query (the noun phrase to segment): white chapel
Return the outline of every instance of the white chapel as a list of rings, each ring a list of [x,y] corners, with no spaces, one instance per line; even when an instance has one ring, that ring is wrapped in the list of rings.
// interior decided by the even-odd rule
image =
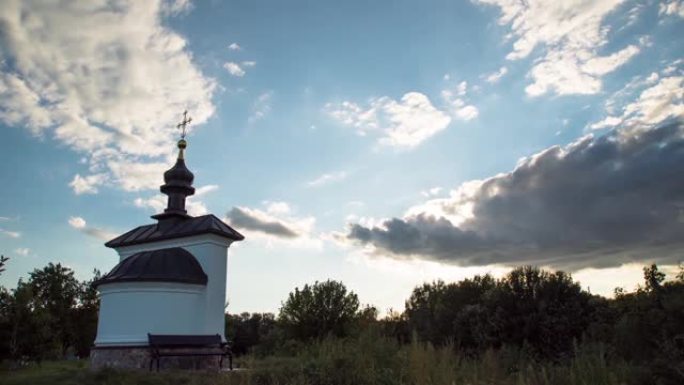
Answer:
[[[232,242],[245,239],[242,235],[212,214],[195,217],[188,215],[185,206],[186,198],[196,192],[193,186],[194,174],[186,167],[184,154],[187,144],[184,135],[178,143],[178,155],[175,165],[164,173],[164,183],[159,190],[169,197],[165,212],[152,216],[157,222],[138,227],[104,244],[118,253],[120,263],[95,283],[101,299],[97,333],[91,357],[91,366],[96,367],[106,366],[144,368],[149,360],[148,334],[171,335],[220,335],[224,342],[224,314],[226,301],[227,251]]]

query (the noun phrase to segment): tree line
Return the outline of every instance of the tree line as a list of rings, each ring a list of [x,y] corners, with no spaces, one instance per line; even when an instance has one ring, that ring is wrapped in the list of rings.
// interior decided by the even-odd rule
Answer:
[[[15,289],[9,290],[0,286],[0,360],[10,359],[14,361],[25,360],[39,361],[47,359],[58,359],[72,357],[87,357],[96,334],[99,303],[98,295],[91,283],[100,277],[99,271],[95,270],[93,279],[86,281],[79,281],[75,278],[73,270],[60,264],[50,263],[42,269],[36,269],[30,273],[27,282],[20,278]],[[3,270],[8,258],[0,258],[0,274]]]
[[[502,278],[482,275],[452,283],[437,281],[417,286],[406,301],[404,312],[392,312],[379,319],[377,310],[371,306],[360,306],[357,296],[337,281],[317,282],[289,294],[277,315],[269,313],[226,314],[226,334],[232,339],[234,351],[238,354],[250,353],[260,356],[293,354],[313,342],[329,338],[357,338],[370,331],[403,344],[423,343],[440,348],[448,347],[475,360],[492,351],[525,358],[510,361],[519,363],[529,361],[556,364],[566,364],[581,351],[598,350],[607,362],[625,362],[633,368],[633,383],[664,384],[684,384],[684,268],[669,282],[655,264],[644,268],[644,281],[635,291],[629,292],[616,287],[613,299],[588,293],[564,271],[550,272],[528,266],[515,268]],[[515,372],[525,369],[512,365],[508,370]]]
[[[663,379],[657,383],[684,383],[684,270],[668,281],[655,264],[644,268],[644,283],[631,293],[617,287],[613,298],[606,298],[586,292],[570,275],[560,271],[552,272],[528,266],[516,268],[501,278],[483,275],[450,283],[435,281],[417,286],[406,301],[403,313],[391,311],[380,319],[377,309],[370,305],[362,306],[357,295],[347,289],[343,283],[331,280],[306,285],[291,292],[283,302],[278,314],[268,313],[225,314],[226,336],[232,342],[234,354],[264,356],[294,352],[309,344],[328,339],[355,339],[365,333],[372,333],[407,344],[418,342],[438,347],[448,347],[475,359],[489,351],[511,351],[537,361],[562,363],[573,357],[579,349],[600,348],[607,360],[620,359],[642,369],[645,377]],[[20,280],[15,290],[0,289],[0,360],[37,360],[87,357],[96,333],[99,300],[91,283],[100,276],[96,270],[92,280],[78,282],[72,270],[59,264],[50,264],[43,268],[33,270],[26,281]],[[1,258],[0,273],[7,260]]]

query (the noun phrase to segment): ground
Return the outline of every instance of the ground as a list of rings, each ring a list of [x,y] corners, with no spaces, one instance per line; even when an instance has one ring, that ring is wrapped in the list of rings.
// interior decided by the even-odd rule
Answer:
[[[180,384],[189,385],[212,384],[238,384],[245,383],[237,377],[246,377],[238,371],[231,373],[197,372],[186,371],[182,372],[158,372],[103,370],[95,372],[88,370],[87,361],[59,361],[44,363],[40,365],[33,365],[17,370],[3,370],[0,374],[0,385],[80,385],[98,384],[125,385],[131,384],[152,385],[163,385]]]

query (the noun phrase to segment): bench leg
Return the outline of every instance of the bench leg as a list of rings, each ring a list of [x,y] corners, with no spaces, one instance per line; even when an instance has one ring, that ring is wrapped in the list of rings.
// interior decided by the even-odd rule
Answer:
[[[158,373],[160,370],[160,357],[157,357],[156,364],[156,369]]]

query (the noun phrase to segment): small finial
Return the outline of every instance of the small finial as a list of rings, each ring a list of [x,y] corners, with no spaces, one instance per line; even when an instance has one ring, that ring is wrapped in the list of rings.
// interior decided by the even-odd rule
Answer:
[[[187,116],[187,110],[185,110],[183,114],[183,119],[178,125],[177,123],[177,128],[181,130],[181,138],[178,142],[178,146],[179,150],[178,159],[184,159],[184,151],[187,146],[187,143],[185,139],[187,132],[187,126],[192,120],[192,118]]]

